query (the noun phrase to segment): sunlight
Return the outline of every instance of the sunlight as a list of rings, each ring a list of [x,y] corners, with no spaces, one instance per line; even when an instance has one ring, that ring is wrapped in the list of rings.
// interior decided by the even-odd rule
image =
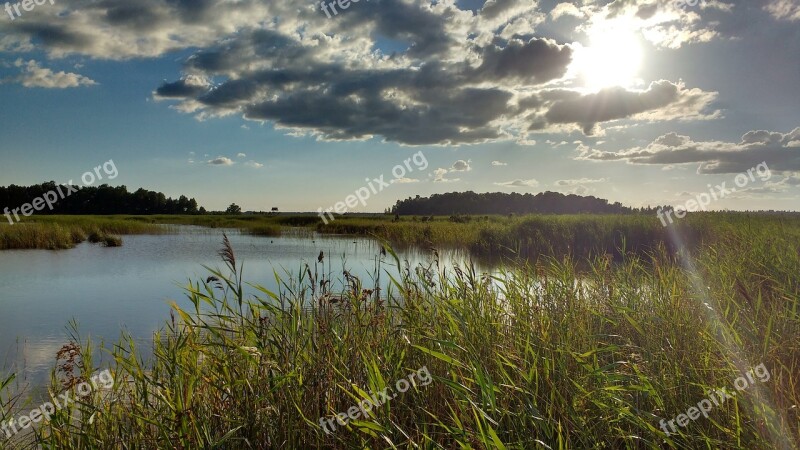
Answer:
[[[642,50],[636,30],[622,23],[616,22],[601,28],[596,26],[589,31],[590,42],[588,47],[581,47],[576,49],[575,62],[578,75],[586,87],[595,90],[613,86],[632,87],[636,83],[642,60]]]

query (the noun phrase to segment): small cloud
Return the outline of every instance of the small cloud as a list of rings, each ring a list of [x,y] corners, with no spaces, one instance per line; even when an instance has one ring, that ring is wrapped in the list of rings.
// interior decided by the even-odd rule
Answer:
[[[17,82],[27,88],[35,88],[62,89],[96,85],[98,83],[91,79],[75,73],[68,73],[63,71],[55,72],[48,68],[41,67],[34,59],[26,62],[21,59],[17,59],[14,64],[15,67],[22,68],[23,73],[18,76],[2,80],[2,82]]]
[[[212,165],[229,166],[235,164],[234,161],[229,158],[221,156],[217,157],[217,158],[207,161],[208,165]]]
[[[506,166],[509,164],[499,161],[492,161],[491,164],[493,166]]]
[[[237,156],[239,158],[245,158],[247,155],[244,153],[238,153]]]
[[[455,182],[461,179],[449,179],[445,177],[449,170],[442,168],[436,168],[433,173],[433,182],[445,182],[443,183],[451,182]]]
[[[524,188],[537,187],[540,183],[534,179],[524,180],[518,179],[512,181],[495,183],[495,185],[507,187],[526,187]]]
[[[391,183],[405,184],[410,183],[416,183],[420,181],[421,180],[417,179],[404,177],[402,178],[397,178],[391,181]]]
[[[609,181],[605,178],[597,179],[581,178],[583,179],[577,179],[559,180],[554,183],[555,186],[562,187],[571,187],[580,185],[585,184],[600,183]]]
[[[800,21],[800,5],[794,0],[773,0],[763,8],[767,11],[777,20]]]
[[[469,171],[471,170],[471,166],[469,164],[470,161],[458,160],[452,166],[450,170],[450,171],[455,172],[462,172]]]
[[[550,13],[552,20],[557,20],[563,16],[570,16],[578,18],[584,17],[584,13],[579,10],[574,4],[565,2],[563,3],[559,3]]]
[[[245,166],[252,168],[259,169],[264,167],[264,165],[251,160],[245,163]]]

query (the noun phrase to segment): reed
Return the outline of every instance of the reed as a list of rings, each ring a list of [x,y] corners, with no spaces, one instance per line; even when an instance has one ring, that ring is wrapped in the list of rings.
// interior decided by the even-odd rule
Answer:
[[[587,270],[569,255],[514,265],[491,277],[468,268],[407,267],[392,251],[382,267],[393,280],[392,287],[378,296],[359,280],[349,276],[336,292],[308,265],[293,278],[284,278],[277,293],[255,285],[257,295],[245,296],[243,275],[227,240],[221,254],[226,267],[186,286],[189,309],[173,304],[174,315],[155,339],[153,360],[142,361],[132,337],[109,349],[116,366],[114,392],[87,400],[36,429],[32,444],[48,449],[109,448],[487,448],[642,448],[736,448],[747,449],[798,448],[800,418],[800,245],[794,233],[777,234],[768,228],[733,228],[677,258],[663,246],[645,255],[622,251],[620,264],[603,254],[586,261]],[[741,362],[754,366],[763,362],[771,373],[771,380],[743,393],[668,437],[659,428],[659,419],[671,419],[706,397],[709,390],[730,386],[743,369]],[[423,390],[412,389],[328,436],[318,421],[358,404],[369,391],[378,392],[420,367],[427,367],[435,380]],[[91,363],[91,344],[76,342],[87,359],[74,362],[80,377],[104,368]],[[54,382],[54,393],[64,389]]]
[[[87,240],[110,247],[121,246],[122,240],[116,235],[145,234],[156,234],[165,232],[164,228],[156,225],[106,218],[83,216],[43,216],[42,218],[28,219],[14,225],[4,224],[0,225],[0,250],[21,249],[41,249],[54,250],[69,249]]]

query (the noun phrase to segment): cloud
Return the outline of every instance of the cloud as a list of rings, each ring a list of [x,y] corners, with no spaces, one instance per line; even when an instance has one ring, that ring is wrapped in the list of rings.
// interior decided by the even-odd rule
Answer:
[[[446,183],[459,181],[461,179],[455,178],[457,179],[450,179],[446,177],[448,170],[443,168],[438,168],[433,171],[432,177],[433,175],[433,182]]]
[[[62,71],[58,72],[54,72],[50,69],[41,67],[35,60],[30,60],[26,62],[21,59],[17,59],[13,66],[22,68],[22,72],[19,76],[4,80],[4,82],[16,82],[27,88],[35,88],[62,89],[96,85],[95,81],[87,77],[74,73],[70,73]]]
[[[239,158],[245,158],[247,155],[244,153],[238,153],[237,156]]]
[[[772,0],[763,8],[772,15],[777,20],[800,21],[800,2],[797,0]]]
[[[586,146],[579,146],[577,159],[599,161],[625,161],[631,164],[673,166],[693,164],[698,166],[698,174],[740,174],[764,162],[773,171],[800,171],[800,147],[792,146],[793,142],[800,139],[800,126],[787,134],[760,130],[750,131],[743,135],[740,142],[704,141],[695,141],[688,137],[670,133],[663,135],[644,147],[635,147],[615,152],[606,152],[593,149]]]
[[[644,38],[657,47],[676,49],[689,44],[706,43],[724,37],[718,29],[723,19],[727,19],[734,9],[734,4],[718,0],[707,0],[693,7],[686,5],[681,6],[678,2],[670,0],[614,0],[602,6],[589,6],[582,8],[591,10],[588,28],[605,26],[616,21],[639,30]]]
[[[505,182],[498,182],[494,184],[497,185],[507,187],[518,187],[527,188],[536,187],[540,184],[537,180],[533,179],[526,180],[516,179],[516,180]]]
[[[231,159],[226,157],[220,156],[216,158],[208,161],[207,162],[209,165],[228,166],[235,164],[235,162]]]
[[[553,20],[557,20],[563,16],[571,16],[581,18],[585,16],[573,3],[564,3],[560,3],[555,7],[551,10],[550,15]]]
[[[455,162],[454,163],[451,168],[450,171],[455,172],[460,172],[471,171],[472,169],[469,163],[469,161],[459,160]]]
[[[605,178],[596,179],[582,178],[580,179],[575,179],[559,180],[554,183],[554,186],[563,187],[571,187],[586,184],[601,183],[609,181]]]
[[[204,93],[212,87],[210,82],[205,77],[190,75],[185,78],[175,82],[162,84],[153,94],[157,100],[173,98],[182,98],[187,96],[198,95]]]
[[[509,164],[499,161],[495,161],[497,160],[491,162],[492,167],[493,166],[506,166]]]
[[[392,183],[402,184],[417,183],[421,181],[418,179],[404,177],[402,178],[396,178],[390,181]]]
[[[629,91],[620,87],[615,87],[603,89],[596,93],[581,95],[568,94],[564,99],[557,100],[549,109],[544,117],[549,124],[578,124],[586,135],[591,135],[595,133],[597,123],[637,117],[641,120],[706,119],[715,117],[717,113],[707,114],[703,113],[717,97],[717,93],[708,93],[696,89],[688,90],[681,85],[664,80],[652,83],[645,91]]]
[[[245,163],[245,166],[248,167],[258,169],[262,168],[265,166],[263,164],[255,162],[256,161],[249,161]]]
[[[531,144],[531,132],[568,132],[577,126],[589,132],[598,132],[596,124],[623,119],[650,122],[665,120],[700,120],[714,116],[704,111],[717,95],[660,80],[645,91],[608,90],[591,95],[576,89],[568,75],[575,47],[557,31],[547,38],[538,27],[548,18],[540,2],[527,0],[488,0],[477,12],[459,8],[457,1],[423,1],[361,2],[329,20],[316,2],[305,4],[282,0],[103,0],[59,0],[56,7],[35,9],[22,20],[0,22],[0,51],[31,51],[34,47],[53,59],[75,56],[98,60],[124,60],[161,57],[181,51],[188,54],[179,74],[153,88],[153,98],[173,102],[174,110],[206,120],[234,116],[271,125],[290,136],[309,136],[332,141],[376,139],[408,145],[461,145],[503,141]],[[579,33],[606,21],[629,18],[636,29],[658,46],[675,47],[691,42],[705,42],[717,36],[708,21],[698,16],[721,11],[716,0],[700,12],[688,12],[669,7],[654,9],[652,0],[617,0],[610,3],[586,1],[578,9],[563,2],[548,13],[553,17],[570,15],[580,19]],[[387,41],[395,43],[391,51],[384,48]]]

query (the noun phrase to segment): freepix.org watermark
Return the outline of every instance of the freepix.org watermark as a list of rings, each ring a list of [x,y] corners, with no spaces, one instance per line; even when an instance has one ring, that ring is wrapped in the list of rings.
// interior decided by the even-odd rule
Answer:
[[[393,395],[390,388],[386,388],[377,394],[372,392],[368,399],[361,400],[358,406],[353,406],[348,409],[346,413],[339,413],[333,418],[320,417],[319,424],[328,436],[337,429],[334,423],[338,423],[342,427],[347,425],[350,420],[355,420],[361,417],[368,418],[368,412],[386,403],[395,398],[401,393],[405,393],[413,386],[426,386],[432,383],[433,379],[426,365],[416,371],[412,372],[405,378],[398,380],[395,384],[396,391]]]
[[[55,204],[58,200],[66,198],[81,189],[81,186],[77,186],[73,185],[73,180],[69,180],[68,184],[57,186],[55,190],[48,191],[41,197],[36,198],[30,203],[24,204],[20,207],[9,210],[6,206],[3,213],[11,225],[15,223],[12,219],[11,214],[18,223],[20,220],[18,213],[21,212],[23,216],[27,217],[32,215],[34,211],[42,211],[46,205],[51,212]],[[85,173],[80,177],[85,186],[90,186],[97,181],[104,179],[100,169],[111,180],[115,179],[118,175],[118,171],[113,160],[109,160],[103,164],[96,167],[91,171]]]
[[[338,5],[340,9],[344,10],[349,8],[351,6],[351,2],[353,3],[357,3],[361,0],[332,0],[326,3],[325,0],[320,3],[322,12],[323,10],[329,19],[333,16],[329,13],[329,8],[333,11],[333,15],[339,15],[336,7]],[[370,0],[364,0],[368,2]]]
[[[12,4],[8,2],[5,3],[5,10],[13,21],[18,17],[22,17],[22,13],[20,10],[20,5],[23,10],[28,12],[33,10],[35,6],[40,6],[45,4],[49,2],[50,5],[54,5],[54,0],[23,0],[22,2],[14,3]]]
[[[762,362],[761,364],[739,377],[734,382],[734,386],[737,392],[730,392],[725,388],[716,389],[710,393],[708,398],[702,400],[695,406],[688,408],[685,414],[680,414],[673,419],[668,421],[662,419],[660,422],[660,427],[667,436],[678,432],[675,426],[675,421],[681,427],[686,427],[690,420],[694,421],[702,415],[706,418],[709,418],[709,413],[715,405],[720,406],[727,400],[735,397],[737,393],[743,391],[755,383],[754,376],[757,376],[759,381],[764,383],[770,380],[771,374]],[[667,424],[672,431],[667,430]]]
[[[412,160],[417,170],[426,170],[429,164],[423,152],[419,151],[410,158],[406,159],[403,165],[399,164],[392,169],[392,174],[395,178],[388,182],[384,180],[385,174],[379,177],[371,180],[367,177],[368,186],[361,187],[352,194],[347,196],[344,201],[337,202],[335,205],[324,210],[321,207],[316,211],[326,225],[330,221],[335,220],[332,211],[338,214],[344,214],[351,208],[356,207],[360,202],[362,206],[366,206],[366,201],[372,196],[382,191],[392,183],[404,179],[407,174],[414,172],[415,169],[411,165]]]
[[[49,420],[52,415],[68,406],[76,401],[67,391],[61,394],[57,397],[52,394],[52,402],[46,402],[39,407],[30,411],[28,414],[14,417],[7,422],[0,422],[1,439],[4,433],[6,439],[9,439],[21,431],[30,428],[32,424],[40,422],[43,420]],[[83,382],[77,385],[75,391],[78,399],[87,397],[98,390],[105,389],[111,389],[114,384],[114,378],[110,371],[108,369],[94,375],[90,378],[88,382]]]
[[[699,210],[707,211],[707,207],[714,201],[720,200],[731,194],[737,192],[736,188],[727,188],[727,181],[713,188],[709,183],[709,193],[703,193],[696,195],[695,199],[691,199],[673,209],[669,208],[666,209],[659,207],[656,214],[664,227],[674,222],[672,215],[673,214],[680,219],[684,218],[687,212],[696,212]],[[770,170],[766,162],[762,162],[755,167],[737,175],[734,180],[735,185],[739,188],[743,188],[751,182],[757,181],[755,175],[763,182],[771,179],[772,175]]]
[[[705,8],[707,4],[707,0],[674,0],[673,3],[674,6],[679,9],[699,7],[701,8]]]

